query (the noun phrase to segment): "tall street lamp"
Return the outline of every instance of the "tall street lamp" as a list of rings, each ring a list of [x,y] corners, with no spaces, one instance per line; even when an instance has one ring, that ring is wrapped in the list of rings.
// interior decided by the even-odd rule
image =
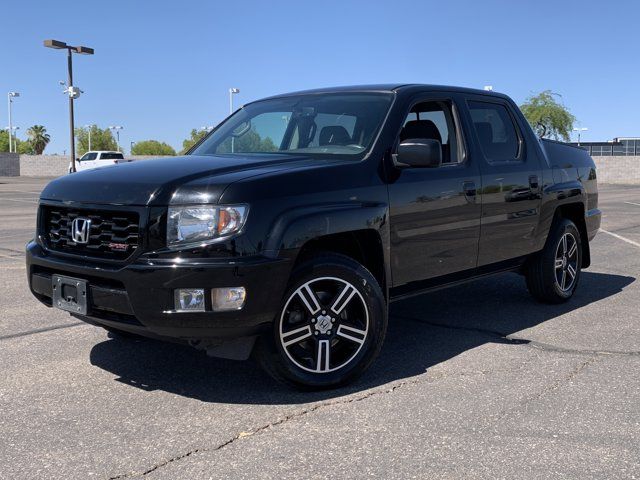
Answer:
[[[13,98],[20,96],[19,92],[8,92],[7,96],[8,100],[8,110],[9,132],[9,153],[13,152],[12,151],[12,134],[14,130],[12,124],[12,108]],[[17,147],[16,150],[17,152]]]
[[[17,137],[16,131],[20,129],[20,127],[14,126],[10,127],[5,127],[3,130],[8,132],[9,136],[9,137],[10,142],[12,137],[16,137]],[[14,149],[17,153],[17,140],[14,139]],[[13,152],[12,151],[10,147],[9,153]]]
[[[66,91],[69,97],[69,111],[71,159],[72,172],[76,171],[75,147],[74,124],[74,100],[80,96],[80,89],[74,86],[73,85],[72,58],[72,53],[88,55],[94,55],[94,49],[92,48],[81,46],[71,46],[66,44],[65,42],[49,39],[44,41],[44,46],[48,48],[59,49],[67,49],[67,55],[68,79],[67,83],[68,87]]]
[[[85,125],[84,128],[86,128],[88,132],[88,151],[91,151],[91,134],[92,126],[94,125]]]
[[[578,133],[578,143],[577,141],[578,146],[580,146],[581,138],[581,133],[588,130],[588,128],[573,128],[573,131],[577,131]]]
[[[232,114],[234,110],[233,109],[233,95],[236,94],[240,93],[240,90],[237,88],[230,88],[229,91],[229,95],[230,109],[229,113]]]
[[[120,151],[119,136],[119,131],[123,129],[123,127],[121,126],[109,126],[109,129],[113,131],[115,131],[116,134],[118,151]]]
[[[231,115],[233,112],[233,95],[236,94],[240,93],[240,90],[237,88],[230,88],[229,91],[229,101],[230,109],[229,114]],[[231,153],[234,153],[234,138],[232,135],[231,140]]]

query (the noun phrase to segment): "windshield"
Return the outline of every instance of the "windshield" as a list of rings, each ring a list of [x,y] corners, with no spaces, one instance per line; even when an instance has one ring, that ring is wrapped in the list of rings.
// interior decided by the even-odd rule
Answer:
[[[334,94],[312,94],[279,98],[261,101],[247,105],[221,124],[200,144],[190,153],[196,155],[238,154],[257,153],[302,154],[311,156],[348,155],[362,158],[371,146],[388,110],[392,100],[392,93],[338,93]]]

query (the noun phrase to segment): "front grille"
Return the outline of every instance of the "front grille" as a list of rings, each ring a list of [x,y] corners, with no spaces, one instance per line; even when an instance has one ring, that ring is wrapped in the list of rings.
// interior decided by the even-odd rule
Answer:
[[[48,248],[54,251],[114,260],[123,260],[127,258],[137,249],[139,242],[139,214],[135,212],[68,208],[64,207],[55,207],[43,205],[41,209],[42,217],[43,236]],[[72,223],[74,219],[79,217],[91,220],[87,244],[75,242],[72,236]]]

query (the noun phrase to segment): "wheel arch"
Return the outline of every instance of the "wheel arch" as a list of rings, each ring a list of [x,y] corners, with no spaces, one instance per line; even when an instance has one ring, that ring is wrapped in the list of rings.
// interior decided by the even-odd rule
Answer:
[[[585,268],[589,267],[591,263],[590,248],[585,218],[585,206],[583,202],[574,202],[560,205],[556,208],[554,216],[554,223],[559,219],[564,218],[572,221],[577,227],[581,237],[582,257],[581,267]]]
[[[266,251],[290,258],[294,266],[318,253],[325,252],[338,253],[349,257],[366,267],[373,274],[388,299],[389,271],[390,270],[388,252],[388,221],[388,206],[383,204],[350,204],[346,205],[326,205],[293,210],[279,217],[270,234]]]

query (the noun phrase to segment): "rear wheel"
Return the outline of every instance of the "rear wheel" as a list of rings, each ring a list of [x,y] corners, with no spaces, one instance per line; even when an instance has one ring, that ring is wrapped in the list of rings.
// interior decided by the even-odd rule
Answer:
[[[278,380],[300,388],[313,389],[331,388],[350,382],[365,371],[380,351],[386,331],[387,323],[386,304],[381,289],[373,275],[364,267],[348,257],[334,254],[323,254],[313,258],[296,269],[275,322],[273,334],[262,338],[256,349],[258,359],[267,372]]]
[[[567,219],[560,219],[553,226],[544,249],[529,260],[526,273],[527,286],[532,295],[542,301],[549,303],[563,303],[572,297],[578,284],[581,270],[582,256],[582,247],[580,234],[574,223]]]

